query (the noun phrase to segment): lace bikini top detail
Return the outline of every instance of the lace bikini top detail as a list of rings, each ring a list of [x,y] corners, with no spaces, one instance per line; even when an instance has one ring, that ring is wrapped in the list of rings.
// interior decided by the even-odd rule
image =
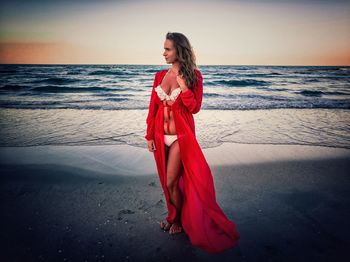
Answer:
[[[159,98],[163,101],[164,99],[168,101],[171,100],[171,101],[175,101],[178,96],[181,92],[181,88],[179,87],[173,90],[172,91],[170,95],[166,94],[159,84],[155,89]]]

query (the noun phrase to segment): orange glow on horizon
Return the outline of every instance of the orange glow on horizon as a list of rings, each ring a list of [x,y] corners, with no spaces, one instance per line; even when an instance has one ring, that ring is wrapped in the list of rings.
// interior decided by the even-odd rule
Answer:
[[[190,1],[183,3],[186,7],[177,14],[177,20],[169,19],[169,13],[165,11],[168,3],[164,1],[135,1],[122,2],[95,2],[90,4],[54,2],[61,8],[54,8],[54,4],[48,4],[45,12],[40,12],[29,3],[26,9],[21,10],[23,15],[16,14],[22,6],[14,6],[12,10],[17,11],[3,19],[0,29],[0,64],[152,64],[157,65],[166,64],[162,55],[166,32],[181,32],[187,36],[194,49],[198,65],[327,65],[350,66],[350,3],[312,3],[287,1],[282,3],[278,1],[215,1],[203,0],[197,3]]]
[[[65,43],[27,43],[0,43],[0,63],[3,64],[153,64],[157,65],[166,64],[160,54],[161,50],[152,58],[149,54],[149,63],[139,62],[126,54],[118,54],[117,50],[114,54],[108,54],[100,52],[95,52],[86,48],[80,47]],[[350,66],[350,51],[340,51],[330,54],[291,57],[284,57],[258,56],[250,55],[252,56],[243,55],[234,57],[214,56],[209,56],[199,53],[195,50],[197,58],[197,65],[211,65],[208,63],[203,63],[200,61],[213,60],[218,62],[210,64],[215,65],[287,65],[284,61],[289,60],[288,65],[309,65]],[[238,61],[235,63],[229,62],[231,61]]]

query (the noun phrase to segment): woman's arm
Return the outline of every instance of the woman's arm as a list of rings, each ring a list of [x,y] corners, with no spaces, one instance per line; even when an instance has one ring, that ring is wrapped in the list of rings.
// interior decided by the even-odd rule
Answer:
[[[203,91],[203,80],[201,72],[197,69],[197,86],[193,92],[191,89],[187,89],[185,92],[181,92],[180,96],[183,103],[192,114],[196,114],[200,110],[202,101]]]
[[[158,104],[156,102],[156,91],[154,90],[155,88],[158,76],[158,71],[155,75],[152,91],[150,99],[148,115],[146,120],[147,128],[146,134],[145,137],[146,140],[150,140],[154,139],[154,128],[155,116],[157,112],[158,108]]]

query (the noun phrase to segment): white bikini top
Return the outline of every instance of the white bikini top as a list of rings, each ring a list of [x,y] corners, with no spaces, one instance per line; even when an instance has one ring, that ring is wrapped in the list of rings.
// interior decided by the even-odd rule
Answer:
[[[171,101],[175,101],[178,96],[181,92],[181,88],[180,87],[173,90],[172,91],[170,95],[166,94],[164,90],[162,89],[160,85],[158,85],[155,89],[159,98],[163,101],[164,99],[168,101],[171,100]]]
[[[168,101],[171,100],[171,101],[175,101],[178,96],[181,92],[181,88],[180,87],[173,89],[170,95],[169,95],[162,89],[160,85],[158,85],[155,89],[156,92],[161,101],[165,100],[164,99]],[[166,74],[168,74],[170,70],[171,69],[169,69]]]

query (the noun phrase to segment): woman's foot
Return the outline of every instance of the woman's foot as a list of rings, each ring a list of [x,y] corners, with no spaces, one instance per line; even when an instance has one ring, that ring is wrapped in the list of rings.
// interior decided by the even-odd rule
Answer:
[[[179,224],[181,223],[175,222],[171,225],[169,232],[169,234],[174,234],[181,233],[182,231],[182,226]]]
[[[161,221],[160,224],[161,229],[164,229],[162,230],[167,231],[171,228],[172,224],[170,224],[166,219],[165,221]]]

